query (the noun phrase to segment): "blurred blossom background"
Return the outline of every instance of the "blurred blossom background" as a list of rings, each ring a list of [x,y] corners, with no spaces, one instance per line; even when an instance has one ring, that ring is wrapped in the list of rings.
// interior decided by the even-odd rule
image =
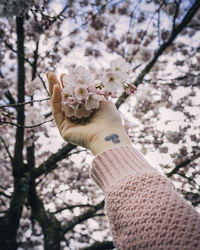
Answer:
[[[104,197],[102,192],[97,188],[89,177],[89,168],[93,158],[91,152],[63,141],[52,119],[45,71],[54,71],[59,78],[61,73],[68,73],[67,67],[84,66],[98,76],[108,67],[111,60],[121,57],[130,63],[133,82],[138,88],[137,92],[129,97],[123,91],[118,98],[112,99],[121,114],[124,126],[134,146],[140,150],[151,165],[172,181],[180,194],[200,213],[200,61],[200,0],[139,0],[135,1],[127,0],[79,0],[70,1],[58,0],[2,0],[0,4],[0,173],[0,249],[27,249],[40,250],[55,249],[114,249],[112,238],[104,211]]]

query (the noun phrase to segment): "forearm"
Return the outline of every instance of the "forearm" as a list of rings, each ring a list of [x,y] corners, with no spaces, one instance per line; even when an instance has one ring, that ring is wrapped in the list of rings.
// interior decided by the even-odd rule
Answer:
[[[94,155],[97,155],[110,148],[112,148],[125,145],[131,145],[131,141],[129,137],[123,127],[116,127],[118,128],[112,127],[114,128],[109,128],[105,129],[102,133],[99,134],[94,137],[93,140],[90,145],[90,149]]]
[[[131,146],[122,146],[124,147],[112,148],[97,156],[92,163],[91,176],[96,183],[104,192],[106,196],[106,211],[110,224],[115,244],[120,250],[133,249],[187,249],[194,250],[200,248],[200,216],[195,209],[184,200],[176,191],[171,181],[168,180],[167,177],[163,176],[155,169],[149,165],[141,154]]]

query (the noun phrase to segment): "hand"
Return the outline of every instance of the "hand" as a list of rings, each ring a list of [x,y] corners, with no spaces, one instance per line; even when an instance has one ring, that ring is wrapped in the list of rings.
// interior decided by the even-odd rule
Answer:
[[[94,111],[92,115],[88,118],[77,121],[72,121],[64,115],[64,114],[61,110],[61,88],[55,74],[51,72],[47,72],[47,76],[49,83],[49,88],[51,99],[52,114],[53,114],[55,122],[63,139],[70,143],[85,147],[91,150],[95,155],[103,151],[108,148],[120,145],[124,145],[131,144],[130,140],[123,127],[120,115],[113,103],[105,99],[106,100],[101,101],[99,109]],[[62,80],[62,75],[61,76],[61,82]]]

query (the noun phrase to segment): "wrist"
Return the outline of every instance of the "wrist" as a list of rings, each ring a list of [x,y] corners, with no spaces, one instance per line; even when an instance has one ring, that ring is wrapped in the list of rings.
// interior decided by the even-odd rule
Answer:
[[[131,141],[129,137],[123,127],[121,128],[109,128],[101,132],[100,134],[96,135],[95,136],[90,144],[89,150],[90,149],[94,155],[96,155],[110,148],[112,148],[124,145],[131,145]]]

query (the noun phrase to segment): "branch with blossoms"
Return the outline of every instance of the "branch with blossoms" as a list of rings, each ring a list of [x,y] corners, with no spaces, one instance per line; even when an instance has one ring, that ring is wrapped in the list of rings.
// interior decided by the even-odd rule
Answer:
[[[145,67],[133,83],[136,87],[140,84],[141,84],[144,78],[150,71],[157,61],[158,59],[164,52],[172,43],[176,38],[188,24],[192,19],[199,9],[200,7],[200,1],[198,0],[196,0],[189,10],[187,12],[181,23],[178,25],[173,29],[172,30],[171,34],[168,40],[161,45],[155,53],[153,58]],[[125,91],[118,99],[116,103],[116,107],[119,108],[124,102],[128,97],[127,93]]]
[[[199,158],[200,157],[200,153],[197,153],[197,154],[189,158],[188,158],[179,164],[177,165],[176,166],[173,170],[166,174],[168,176],[166,177],[170,177],[175,174],[176,174],[179,169],[186,166],[192,162],[193,161]]]
[[[75,217],[71,220],[67,222],[67,223],[64,227],[64,232],[67,232],[73,229],[75,226],[76,225],[90,218],[95,216],[97,211],[103,208],[105,203],[104,200],[103,200],[93,207],[89,209],[85,212],[80,215]]]
[[[150,25],[156,14],[157,12],[159,16],[159,13],[163,5],[165,4],[165,0],[163,0],[160,4],[158,8],[154,11],[149,21],[148,22],[146,30],[144,31],[142,36],[140,40],[140,44],[139,44],[137,49],[136,49],[134,53],[135,53],[135,55],[139,52],[140,46],[145,37],[148,32]],[[134,13],[135,9],[136,11],[137,6],[136,6],[131,15],[129,25],[128,34],[130,34],[131,26]],[[126,47],[123,50],[123,56],[126,48]],[[141,2],[142,1],[138,1],[138,6]],[[130,57],[130,61],[132,60]],[[116,49],[115,52],[117,52]]]
[[[64,12],[68,9],[69,5],[67,3],[63,9],[62,9],[58,15],[52,17],[47,15],[36,9],[30,8],[30,10],[33,14],[34,16],[36,11],[36,13],[39,12],[42,16],[43,17],[44,17],[49,20],[49,22],[47,26],[46,24],[45,30],[48,30],[53,23],[54,23],[63,16]],[[51,18],[51,22],[50,20]]]
[[[185,199],[190,201],[192,204],[192,206],[197,207],[200,203],[200,197],[199,193],[195,193],[191,192],[182,191],[183,193],[183,195]]]
[[[95,207],[95,205],[87,204],[81,204],[71,205],[64,203],[65,206],[58,209],[54,212],[53,213],[53,214],[57,214],[65,210],[73,210],[73,209],[78,207],[79,208],[91,208]]]
[[[188,183],[195,185],[195,186],[199,188],[196,188],[199,190],[200,187],[194,179],[194,178],[186,176],[186,174],[179,172],[177,173],[175,173],[182,177],[186,179],[187,179]]]
[[[55,42],[55,43],[52,48],[48,51],[46,53],[43,57],[40,56],[41,61],[45,60],[44,59],[49,57],[50,53],[51,53],[53,48],[57,47],[60,42],[67,38],[72,36],[72,35],[76,34],[80,31],[83,31],[83,28],[87,26],[86,25],[91,21],[94,21],[95,19],[107,5],[111,4],[114,0],[109,0],[111,1],[106,1],[99,9],[98,11],[85,21],[77,28],[76,28],[67,34],[65,37],[61,38]],[[48,69],[43,70],[46,72],[47,70]]]

